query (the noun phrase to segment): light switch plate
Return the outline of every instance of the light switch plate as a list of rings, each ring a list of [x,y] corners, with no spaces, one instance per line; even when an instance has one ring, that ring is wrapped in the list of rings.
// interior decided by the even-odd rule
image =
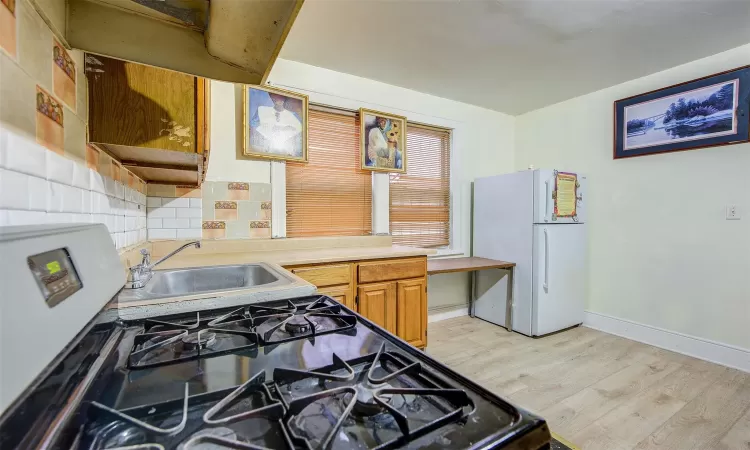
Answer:
[[[735,205],[727,205],[726,208],[726,220],[740,220],[741,217],[740,214],[739,208]]]

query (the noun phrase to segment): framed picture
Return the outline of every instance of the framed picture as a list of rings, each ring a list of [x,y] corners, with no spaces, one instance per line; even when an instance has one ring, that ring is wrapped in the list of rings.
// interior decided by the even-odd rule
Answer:
[[[750,121],[750,65],[620,100],[614,101],[614,159],[746,142],[750,141],[749,129]]]
[[[362,108],[359,111],[360,124],[362,169],[376,171],[399,173],[405,173],[407,165],[406,132],[407,123],[405,117]]]
[[[281,160],[307,162],[308,112],[308,96],[285,90],[256,86],[244,86],[243,91],[243,153],[248,156]]]

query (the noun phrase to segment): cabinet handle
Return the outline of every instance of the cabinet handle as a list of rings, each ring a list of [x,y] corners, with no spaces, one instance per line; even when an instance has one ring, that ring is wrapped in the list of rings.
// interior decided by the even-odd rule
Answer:
[[[545,270],[543,287],[546,292],[548,292],[549,288],[549,241],[548,231],[546,227],[544,230],[545,254],[545,265],[544,263]]]

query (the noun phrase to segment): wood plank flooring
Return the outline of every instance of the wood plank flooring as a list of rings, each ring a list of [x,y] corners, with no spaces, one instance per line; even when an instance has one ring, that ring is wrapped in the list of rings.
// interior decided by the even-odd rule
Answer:
[[[580,327],[539,339],[532,339],[480,320],[466,316],[429,324],[428,354],[515,404],[537,413],[547,420],[552,431],[562,436],[583,450],[750,450],[750,374],[587,328]]]

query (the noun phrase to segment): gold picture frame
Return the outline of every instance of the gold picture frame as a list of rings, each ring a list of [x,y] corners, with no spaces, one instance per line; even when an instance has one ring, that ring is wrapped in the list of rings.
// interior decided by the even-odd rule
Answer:
[[[407,121],[406,117],[363,108],[359,109],[360,132],[360,145],[361,169],[380,172],[397,173],[406,173],[407,167],[407,152],[406,143]],[[370,148],[371,144],[375,144],[379,148]],[[382,126],[379,119],[386,119]]]
[[[308,159],[308,96],[291,91],[263,86],[249,85],[243,85],[243,154],[248,157],[278,160],[302,162],[306,163]],[[280,111],[277,107],[278,103],[273,100],[281,97],[284,100]],[[288,99],[299,100],[298,104],[292,104],[288,110],[287,103]],[[293,131],[299,126],[299,139]]]

